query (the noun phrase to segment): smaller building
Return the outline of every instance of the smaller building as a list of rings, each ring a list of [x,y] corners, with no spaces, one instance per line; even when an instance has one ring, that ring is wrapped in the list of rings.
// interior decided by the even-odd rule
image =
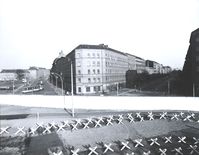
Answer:
[[[163,66],[163,74],[167,74],[171,72],[172,72],[172,68],[169,66]]]
[[[163,66],[163,65],[157,62],[150,60],[146,60],[146,71],[150,74],[167,74],[171,72],[172,71],[171,67],[167,66]]]
[[[31,67],[28,69],[29,73],[29,76],[28,76],[30,80],[34,80],[40,78],[48,78],[50,73],[51,72],[47,69],[39,67],[33,67],[35,66]]]
[[[14,78],[16,73],[16,78],[19,80],[21,80],[28,77],[29,75],[29,71],[28,71],[24,69],[5,69],[0,72],[5,74],[4,75],[4,76],[9,75],[10,75],[11,78],[11,74]]]
[[[137,73],[142,73],[146,71],[145,62],[146,61],[142,58],[136,56],[135,58],[136,66]]]
[[[17,74],[15,73],[0,73],[0,81],[10,81],[17,80]]]

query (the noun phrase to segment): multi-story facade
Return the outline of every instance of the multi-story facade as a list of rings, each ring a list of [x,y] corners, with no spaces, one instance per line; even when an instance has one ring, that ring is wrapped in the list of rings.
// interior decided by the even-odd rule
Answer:
[[[17,80],[17,74],[15,73],[7,73],[3,72],[5,73],[0,73],[0,81],[10,81]]]
[[[163,74],[167,74],[171,72],[172,72],[172,68],[169,66],[163,66]]]
[[[53,65],[50,71],[59,74],[62,78],[65,91],[71,92],[72,87],[71,83],[73,83],[73,92],[76,94],[91,94],[101,92],[105,92],[116,89],[119,85],[119,87],[126,84],[126,72],[129,70],[135,70],[138,74],[146,71],[145,60],[139,57],[126,53],[121,52],[110,48],[106,45],[102,44],[98,45],[80,45],[70,52],[68,55],[64,56],[63,54],[54,60]],[[59,87],[61,87],[61,81],[58,77],[56,78],[51,74],[50,78],[51,82],[58,84]]]
[[[183,69],[183,73],[182,77],[184,81],[183,83],[184,87],[183,93],[185,93],[184,95],[191,95],[199,96],[199,29],[197,29],[191,33],[191,35],[189,43],[190,43],[187,53],[186,58]]]
[[[137,73],[142,73],[146,71],[145,62],[146,61],[142,58],[136,56],[135,60],[136,64],[136,69]]]
[[[86,94],[109,91],[118,85],[125,84],[126,79],[125,75],[128,68],[128,59],[125,54],[119,51],[112,49],[107,46],[102,44],[103,45],[80,45],[77,47],[65,57],[61,58],[63,60],[56,60],[56,63],[60,64],[58,68],[63,68],[58,71],[62,72],[64,80],[65,89],[68,91],[71,91],[71,64],[72,62],[73,76],[73,87],[74,93],[79,94]],[[55,67],[51,69],[51,72],[56,72]],[[64,68],[62,64],[66,64]]]
[[[167,74],[171,72],[172,71],[171,67],[167,66],[163,66],[163,65],[157,62],[150,60],[146,60],[146,71],[150,74]]]
[[[126,53],[125,53],[128,58],[128,70],[136,70],[136,56]],[[137,62],[138,62],[138,61],[137,60]]]

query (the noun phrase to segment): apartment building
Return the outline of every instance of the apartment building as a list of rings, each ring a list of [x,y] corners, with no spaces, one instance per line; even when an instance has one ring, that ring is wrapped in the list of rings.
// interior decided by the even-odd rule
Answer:
[[[73,89],[74,93],[79,94],[91,94],[101,92],[106,92],[116,88],[117,85],[121,85],[125,84],[126,79],[125,75],[128,68],[128,60],[127,56],[123,53],[119,51],[109,48],[107,45],[102,44],[98,45],[80,45],[77,47],[65,57],[60,58],[53,63],[55,67],[52,67],[51,72],[57,72],[63,76],[64,80],[64,84],[66,91],[71,91],[71,80],[73,81]],[[71,79],[71,72],[73,73],[73,78]]]
[[[167,74],[171,72],[172,71],[171,67],[167,66],[163,66],[163,65],[157,62],[150,60],[146,60],[146,68],[145,68],[148,73],[151,74]]]
[[[68,92],[72,92],[72,87],[75,94],[91,94],[112,91],[110,90],[115,90],[119,86],[125,85],[126,81],[126,72],[129,70],[133,70],[139,74],[145,72],[146,70],[145,60],[139,57],[110,48],[107,45],[101,44],[99,45],[79,45],[67,55],[59,54],[59,57],[54,60],[53,65],[50,72],[53,73],[53,72],[59,74],[62,78],[62,82],[60,78],[61,77],[57,77],[51,74],[50,79],[53,83],[61,87],[63,80],[64,89]],[[160,72],[162,66],[154,61],[153,66],[153,72]]]
[[[142,73],[146,71],[145,62],[146,61],[142,58],[136,56],[135,60],[136,64],[136,69],[137,73]]]

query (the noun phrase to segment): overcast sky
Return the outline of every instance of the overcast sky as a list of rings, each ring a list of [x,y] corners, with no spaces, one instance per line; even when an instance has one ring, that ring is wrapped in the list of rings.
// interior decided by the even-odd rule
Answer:
[[[182,68],[189,44],[190,33],[199,27],[199,0],[69,0],[5,0],[0,0],[0,69],[9,68],[29,68],[29,66],[35,66],[51,68],[53,61],[61,50],[66,54],[80,44],[107,44],[111,48],[136,55],[143,58],[156,61],[165,65],[169,65],[174,68]]]

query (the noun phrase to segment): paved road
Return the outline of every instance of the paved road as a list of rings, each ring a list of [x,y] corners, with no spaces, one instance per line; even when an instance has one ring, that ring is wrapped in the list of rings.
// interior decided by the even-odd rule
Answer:
[[[55,87],[50,84],[47,80],[43,79],[42,78],[43,84],[44,89],[40,91],[36,92],[25,93],[28,95],[32,95],[30,94],[37,95],[57,95],[57,93],[55,91]],[[29,86],[30,87],[34,87],[38,85],[38,83],[42,80],[38,79],[33,81],[32,82]],[[25,86],[21,88],[17,91],[16,92],[15,94],[23,94],[22,91],[24,90]]]

